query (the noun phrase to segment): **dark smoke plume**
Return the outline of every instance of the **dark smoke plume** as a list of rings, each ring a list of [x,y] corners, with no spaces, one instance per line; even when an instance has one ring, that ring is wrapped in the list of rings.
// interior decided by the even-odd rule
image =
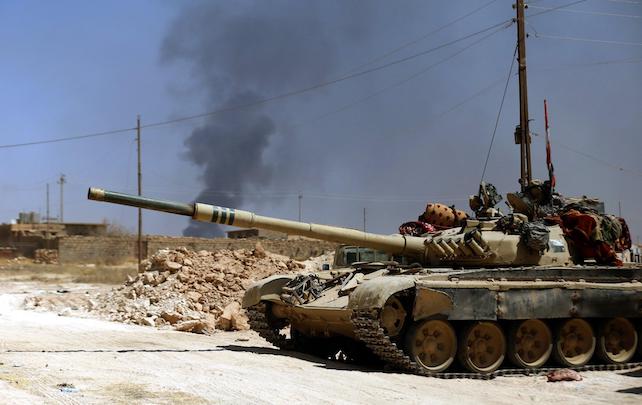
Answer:
[[[246,104],[285,91],[327,79],[333,71],[337,38],[354,37],[359,25],[353,18],[350,6],[343,6],[339,13],[336,7],[320,2],[281,1],[277,2],[256,1],[236,2],[216,3],[208,2],[183,9],[173,24],[163,44],[161,55],[164,62],[186,62],[191,69],[192,77],[204,92],[210,109]],[[204,188],[198,197],[199,201],[215,201],[217,205],[236,207],[243,206],[243,197],[238,193],[247,187],[272,183],[276,164],[281,172],[288,167],[281,162],[269,161],[264,156],[267,148],[276,138],[285,136],[280,132],[278,118],[268,115],[265,105],[212,116],[194,131],[185,142],[188,158],[203,169]],[[210,224],[191,223],[182,233],[192,236],[216,236],[222,234],[221,229]],[[278,151],[277,155],[286,156],[289,151]],[[288,142],[280,142],[281,147],[287,147]]]
[[[264,162],[262,154],[275,132],[275,124],[269,117],[259,112],[251,111],[229,113],[222,117],[210,118],[206,124],[194,130],[191,135],[185,142],[188,158],[204,169],[203,176],[205,188],[195,200],[200,201],[215,201],[222,206],[239,207],[242,202],[241,194],[233,192],[241,186],[251,183],[259,184],[269,181],[271,174],[271,168],[269,163]],[[191,222],[183,233],[188,236],[216,236],[221,234],[220,228],[201,222]],[[230,105],[246,104],[255,101],[258,97],[251,92],[233,95],[229,101]]]

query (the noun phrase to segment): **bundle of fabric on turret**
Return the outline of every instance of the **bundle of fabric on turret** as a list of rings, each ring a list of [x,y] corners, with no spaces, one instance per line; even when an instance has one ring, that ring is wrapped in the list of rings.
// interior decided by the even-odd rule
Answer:
[[[468,216],[464,211],[458,210],[453,206],[448,206],[444,204],[434,203],[429,203],[423,213],[419,215],[417,221],[404,222],[399,228],[400,235],[421,236],[425,234],[434,232],[463,225]]]
[[[399,233],[402,235],[417,236],[421,236],[427,233],[431,233],[436,231],[436,228],[432,225],[428,223],[419,221],[411,221],[402,224],[399,228]]]
[[[595,210],[579,204],[568,204],[558,216],[546,218],[559,224],[572,245],[576,259],[580,261],[587,259],[593,259],[600,264],[615,265],[622,266],[622,261],[615,255],[631,247],[631,241],[629,229],[624,219],[609,215],[600,214]]]
[[[460,226],[468,216],[464,211],[458,210],[453,206],[448,206],[444,204],[434,203],[427,204],[425,212],[419,216],[418,221],[427,223],[432,225],[439,229],[451,228],[453,227]]]

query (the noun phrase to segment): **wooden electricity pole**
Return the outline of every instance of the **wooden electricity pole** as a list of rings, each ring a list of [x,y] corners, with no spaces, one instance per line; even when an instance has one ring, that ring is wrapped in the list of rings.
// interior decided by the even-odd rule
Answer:
[[[531,163],[531,154],[530,147],[531,139],[529,127],[528,99],[527,86],[526,61],[526,43],[525,20],[525,7],[524,0],[516,0],[514,7],[516,8],[517,32],[519,86],[520,106],[520,125],[516,134],[516,143],[520,143],[520,185],[523,192],[530,184],[532,180]]]
[[[142,181],[141,158],[141,133],[140,114],[137,117],[137,135],[136,139],[137,145],[137,170],[138,196],[142,196]],[[138,267],[140,270],[143,257],[142,240],[142,209],[138,207]]]
[[[64,185],[66,182],[66,178],[64,174],[61,174],[58,183],[60,186],[60,215],[59,222],[62,223],[64,222],[64,206],[63,189]]]
[[[45,248],[47,249],[49,248],[50,220],[50,209],[49,188],[49,183],[47,183],[46,186],[46,229]]]

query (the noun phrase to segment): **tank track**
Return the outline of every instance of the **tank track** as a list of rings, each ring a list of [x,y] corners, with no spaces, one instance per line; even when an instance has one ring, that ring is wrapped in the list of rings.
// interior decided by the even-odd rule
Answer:
[[[255,331],[265,340],[279,349],[289,350],[293,348],[292,340],[287,339],[285,335],[281,334],[277,328],[271,326],[267,314],[267,307],[265,303],[262,302],[250,307],[246,310],[248,315],[250,328]]]
[[[412,361],[408,355],[391,340],[379,323],[377,311],[362,310],[353,312],[352,321],[356,337],[382,362],[387,370],[399,371],[441,379],[468,379],[489,380],[500,376],[533,375],[545,374],[563,367],[550,367],[534,369],[522,369],[516,368],[500,369],[492,373],[486,374],[466,372],[454,372],[432,373],[428,372]],[[266,303],[260,303],[247,309],[250,327],[269,343],[280,349],[287,350],[296,350],[296,346],[293,341],[280,333],[278,329],[270,325],[267,313]],[[642,362],[630,362],[621,364],[595,364],[578,367],[572,367],[571,369],[579,372],[586,371],[610,371],[625,370],[642,367]]]
[[[486,374],[466,372],[454,372],[430,373],[414,362],[385,333],[378,320],[378,312],[365,310],[354,312],[351,320],[354,327],[356,337],[361,341],[385,364],[386,368],[426,376],[445,379],[474,379],[487,380],[502,376],[527,375],[536,375],[548,373],[563,367],[550,367],[534,369],[500,369],[492,373]],[[576,371],[605,371],[624,370],[642,367],[642,362],[632,362],[620,364],[597,364],[570,368]]]

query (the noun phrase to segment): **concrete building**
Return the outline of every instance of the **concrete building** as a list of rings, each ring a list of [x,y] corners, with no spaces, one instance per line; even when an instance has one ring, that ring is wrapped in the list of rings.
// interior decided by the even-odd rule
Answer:
[[[76,223],[42,222],[37,214],[32,213],[19,213],[18,219],[8,224],[0,224],[0,246],[3,250],[4,255],[13,255],[32,256],[35,250],[40,249],[57,249],[57,242],[59,238],[67,236],[79,235],[88,236],[100,236],[105,234],[107,229],[107,224],[101,223]]]
[[[232,239],[260,239],[283,240],[288,239],[288,235],[284,233],[266,230],[260,229],[255,229],[243,229],[227,231],[227,238]]]

